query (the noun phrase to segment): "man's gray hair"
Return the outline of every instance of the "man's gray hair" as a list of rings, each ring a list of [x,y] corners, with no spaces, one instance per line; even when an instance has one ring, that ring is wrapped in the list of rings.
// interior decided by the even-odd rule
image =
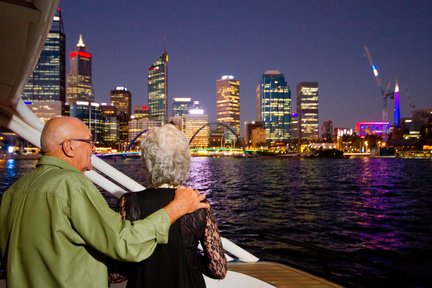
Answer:
[[[189,143],[186,135],[172,124],[167,124],[160,127],[153,127],[146,133],[141,143],[142,155],[147,169],[150,175],[151,181],[154,187],[157,187],[163,184],[167,184],[175,186],[181,185],[184,180],[185,180],[190,167],[191,156],[189,150]]]

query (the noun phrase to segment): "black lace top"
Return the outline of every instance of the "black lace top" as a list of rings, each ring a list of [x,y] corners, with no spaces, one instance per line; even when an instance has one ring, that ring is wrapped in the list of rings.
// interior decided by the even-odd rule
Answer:
[[[176,287],[191,288],[206,287],[202,273],[212,278],[221,279],[226,275],[227,267],[219,232],[211,208],[209,209],[200,209],[193,213],[185,215],[172,225],[169,232],[169,239],[167,244],[158,245],[153,254],[147,259],[138,263],[121,263],[119,271],[126,276],[128,280],[127,287]],[[119,201],[118,209],[124,219],[133,220],[142,219],[166,205],[174,199],[175,189],[169,188],[158,188],[156,189],[148,189],[138,192],[124,194]],[[198,242],[202,245],[203,251],[198,252]],[[111,273],[110,278],[116,275]]]

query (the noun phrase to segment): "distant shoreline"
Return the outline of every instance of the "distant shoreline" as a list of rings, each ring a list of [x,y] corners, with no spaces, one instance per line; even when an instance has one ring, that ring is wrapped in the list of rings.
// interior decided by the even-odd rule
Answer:
[[[0,159],[4,159],[7,160],[11,159],[28,160],[37,160],[43,155],[39,154],[31,154],[27,155],[15,154],[0,154]]]

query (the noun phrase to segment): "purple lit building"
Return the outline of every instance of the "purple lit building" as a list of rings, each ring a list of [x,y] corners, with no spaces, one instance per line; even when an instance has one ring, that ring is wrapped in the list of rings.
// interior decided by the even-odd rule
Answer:
[[[389,134],[390,128],[390,123],[388,122],[383,122],[376,121],[372,122],[358,122],[356,123],[356,127],[357,135],[361,137],[365,137],[367,135],[375,135],[381,137],[386,136]]]

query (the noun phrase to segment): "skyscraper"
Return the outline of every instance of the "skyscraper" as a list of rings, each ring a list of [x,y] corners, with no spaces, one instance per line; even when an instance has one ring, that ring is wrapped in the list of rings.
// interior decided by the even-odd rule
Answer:
[[[132,100],[132,95],[130,91],[125,87],[121,86],[119,86],[115,88],[116,89],[110,91],[110,101],[111,105],[115,106],[117,110],[117,113],[122,112],[127,113],[125,114],[131,115],[132,108],[131,104]]]
[[[148,105],[150,109],[150,116],[151,120],[159,121],[164,125],[168,119],[167,115],[168,107],[167,103],[168,97],[168,55],[165,50],[162,55],[158,58],[155,61],[148,69]]]
[[[94,102],[94,96],[92,82],[92,54],[87,52],[86,53],[85,45],[83,41],[82,35],[80,35],[79,40],[76,47],[76,50],[70,53],[70,67],[69,72],[67,78],[67,103],[72,104],[76,103],[77,101],[81,101]]]
[[[236,133],[238,137],[240,133],[240,81],[234,79],[234,77],[230,75],[225,75],[216,81],[216,117],[217,122],[224,123],[234,129]]]
[[[400,122],[401,118],[400,113],[400,96],[398,83],[396,80],[394,95],[394,127],[396,128],[400,128]]]
[[[299,114],[299,133],[300,139],[307,140],[317,140],[319,137],[319,113],[318,90],[318,82],[301,82],[297,84],[297,111]]]
[[[257,89],[257,102],[260,107],[260,114],[258,117],[266,131],[266,140],[270,142],[279,140],[284,141],[288,141],[290,137],[291,111],[291,92],[283,74],[276,70],[271,70],[265,72],[262,76],[260,82],[259,89]]]
[[[44,122],[49,119],[62,114],[62,106],[65,101],[65,36],[61,12],[60,8],[58,8],[53,19],[53,22],[38,61],[33,72],[24,88],[22,98],[34,113]]]
[[[116,107],[117,112],[117,116],[119,131],[119,141],[123,146],[121,147],[127,147],[128,141],[128,124],[130,120],[132,106],[131,108],[131,101],[132,95],[130,91],[125,87],[116,87],[115,90],[111,90],[110,95],[110,101],[113,106]]]

